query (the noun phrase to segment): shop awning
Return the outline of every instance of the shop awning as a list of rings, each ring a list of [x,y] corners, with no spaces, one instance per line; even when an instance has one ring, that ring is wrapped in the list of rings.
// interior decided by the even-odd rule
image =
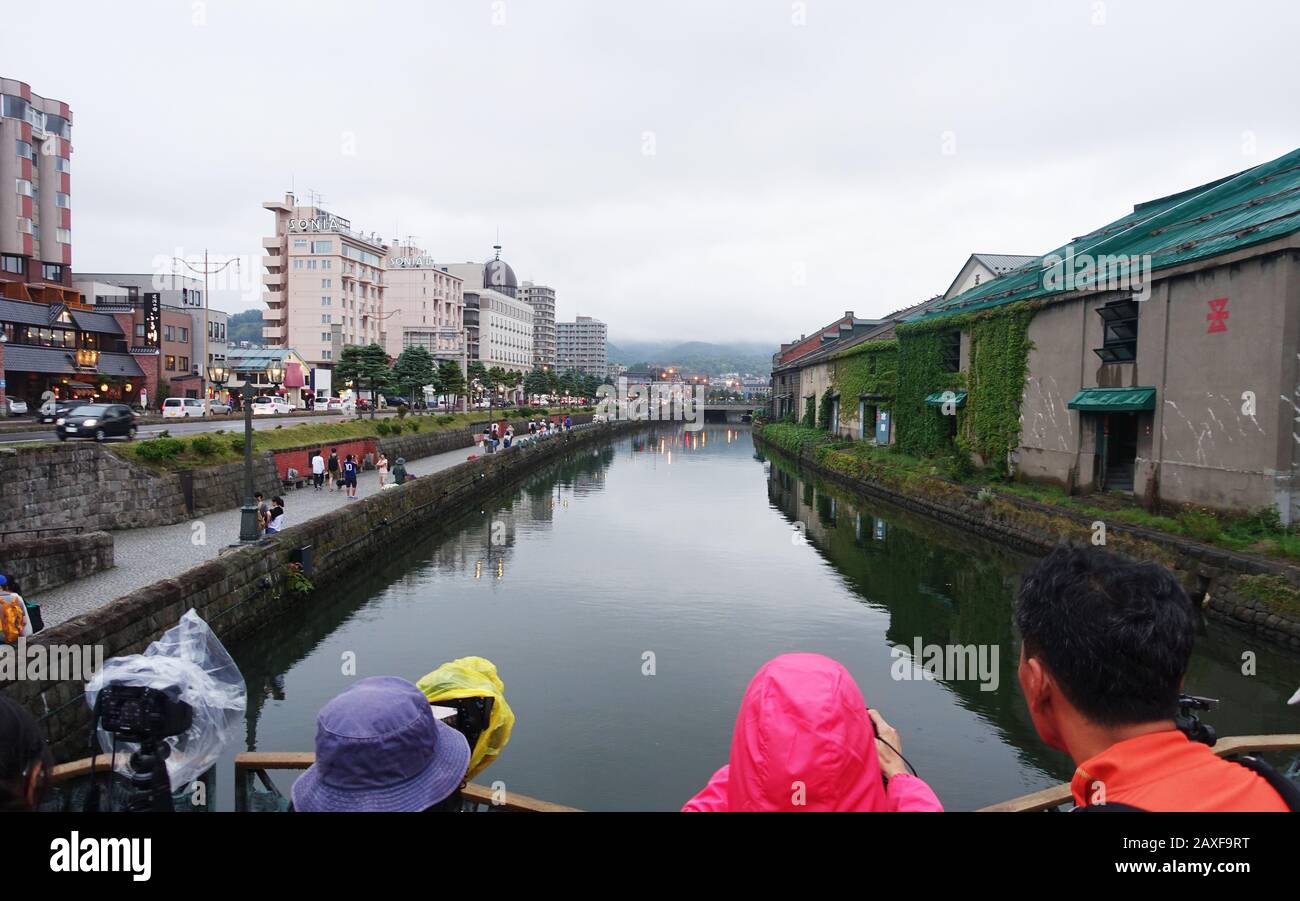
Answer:
[[[1156,387],[1134,387],[1132,388],[1092,388],[1081,390],[1068,403],[1068,408],[1087,412],[1123,412],[1150,411],[1155,409]]]
[[[296,388],[301,388],[305,386],[305,381],[301,363],[290,362],[285,365],[284,387],[289,389]]]
[[[959,408],[963,407],[967,398],[967,391],[940,391],[928,395],[925,400],[926,404],[934,406],[942,406],[948,403],[953,403]]]

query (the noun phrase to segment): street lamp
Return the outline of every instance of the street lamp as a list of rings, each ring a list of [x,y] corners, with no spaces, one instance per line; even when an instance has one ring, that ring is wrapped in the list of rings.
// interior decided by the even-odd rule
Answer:
[[[199,370],[201,380],[200,391],[201,396],[207,398],[206,386],[203,382],[202,375],[208,360],[208,339],[209,319],[208,315],[209,297],[209,276],[223,271],[233,263],[238,273],[240,270],[239,257],[234,257],[219,265],[209,264],[207,248],[205,248],[203,265],[201,269],[187,260],[177,257],[172,257],[172,270],[176,273],[176,264],[179,263],[194,272],[202,274],[204,279],[204,289],[202,301],[204,328],[202,334],[203,352],[202,361]]]
[[[241,399],[244,412],[244,467],[245,501],[241,511],[240,542],[254,542],[260,538],[254,494],[252,443],[253,434],[252,417],[252,401],[255,395],[255,389],[250,377],[246,377],[240,389]],[[224,388],[230,378],[230,370],[222,366],[213,366],[208,368],[209,377],[214,384]]]

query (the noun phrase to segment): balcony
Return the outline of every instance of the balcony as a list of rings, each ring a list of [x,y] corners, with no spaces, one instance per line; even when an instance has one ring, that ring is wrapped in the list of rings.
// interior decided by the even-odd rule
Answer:
[[[264,292],[263,297],[264,302],[272,305],[284,303],[284,292],[280,290],[269,290]]]
[[[281,272],[269,272],[263,274],[262,281],[265,286],[274,288],[283,285],[285,280],[285,275]]]
[[[286,336],[286,327],[278,325],[276,326],[264,326],[262,330],[262,335],[264,339],[276,341],[283,340]]]
[[[283,244],[283,239],[279,237],[271,237],[267,238],[262,238],[262,247],[269,250],[277,250],[281,248]]]
[[[276,270],[282,269],[285,261],[285,257],[278,255],[263,255],[261,259],[264,268]]]
[[[285,319],[285,312],[280,306],[266,308],[262,312],[262,317],[263,321],[281,322]]]

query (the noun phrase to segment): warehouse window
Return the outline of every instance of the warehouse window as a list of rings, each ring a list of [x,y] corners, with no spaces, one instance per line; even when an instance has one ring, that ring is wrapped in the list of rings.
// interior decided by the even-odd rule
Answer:
[[[943,367],[945,372],[960,372],[960,357],[961,335],[960,331],[947,332],[943,337],[942,351],[943,355]]]
[[[1093,350],[1105,363],[1131,362],[1136,359],[1136,347],[1138,332],[1138,305],[1132,300],[1122,300],[1106,304],[1097,310],[1103,321],[1104,331],[1103,346]]]

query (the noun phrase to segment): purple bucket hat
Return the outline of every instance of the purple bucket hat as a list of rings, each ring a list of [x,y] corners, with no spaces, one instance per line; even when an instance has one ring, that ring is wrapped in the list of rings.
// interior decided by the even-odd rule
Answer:
[[[291,793],[294,809],[303,812],[413,812],[425,810],[450,795],[464,780],[471,753],[465,736],[435,718],[428,700],[414,684],[396,677],[370,677],[355,683],[323,707],[318,717],[314,764],[294,783]]]

